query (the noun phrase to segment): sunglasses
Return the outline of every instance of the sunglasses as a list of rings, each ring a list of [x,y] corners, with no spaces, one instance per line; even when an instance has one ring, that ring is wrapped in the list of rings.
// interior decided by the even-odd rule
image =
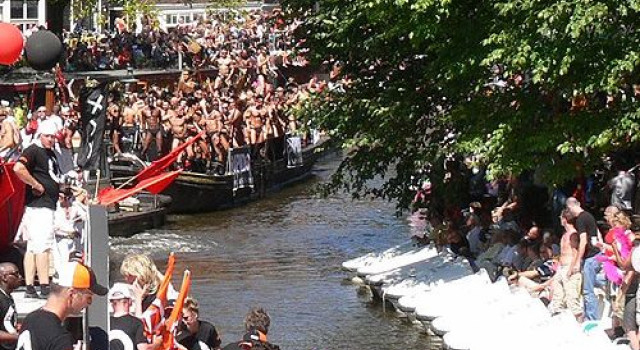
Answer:
[[[3,274],[5,275],[9,275],[13,276],[17,278],[21,277],[21,275],[19,271],[10,271],[12,272],[7,272]]]

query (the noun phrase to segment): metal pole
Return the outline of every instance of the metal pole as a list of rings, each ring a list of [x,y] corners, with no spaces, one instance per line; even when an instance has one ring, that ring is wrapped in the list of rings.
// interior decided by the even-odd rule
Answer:
[[[104,286],[109,286],[109,242],[107,213],[104,207],[97,205],[90,205],[88,212],[88,229],[85,236],[86,248],[86,262],[92,269],[96,275],[98,282]],[[92,350],[109,350],[109,345],[108,341],[109,321],[108,301],[106,296],[100,296],[94,295],[92,304],[88,308],[84,316],[84,323],[86,327],[84,332],[85,344],[90,345]]]

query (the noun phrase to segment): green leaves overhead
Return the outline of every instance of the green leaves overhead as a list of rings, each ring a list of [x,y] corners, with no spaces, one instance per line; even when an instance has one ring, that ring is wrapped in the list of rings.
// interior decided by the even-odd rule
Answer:
[[[580,0],[552,1],[528,0],[475,1],[467,0],[326,0],[322,1],[284,0],[283,7],[293,17],[304,19],[298,33],[314,62],[341,62],[341,75],[348,87],[312,96],[300,114],[331,133],[336,140],[351,150],[333,184],[337,187],[398,199],[405,206],[411,196],[409,185],[422,169],[452,153],[474,154],[489,167],[489,177],[531,169],[545,169],[543,178],[554,183],[574,177],[576,167],[589,171],[598,166],[602,156],[614,150],[636,146],[640,126],[637,99],[640,95],[638,68],[640,61],[640,2],[618,0],[602,1]],[[368,180],[381,177],[386,180],[375,186]]]

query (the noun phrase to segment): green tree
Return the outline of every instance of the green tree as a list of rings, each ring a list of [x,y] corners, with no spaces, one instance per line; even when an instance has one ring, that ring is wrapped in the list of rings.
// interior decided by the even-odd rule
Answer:
[[[612,151],[635,146],[638,136],[638,107],[634,95],[638,63],[638,2],[585,0],[542,2],[533,0],[476,1],[458,0],[382,0],[326,1],[284,0],[283,5],[290,17],[304,19],[297,33],[316,63],[334,59],[342,63],[342,75],[350,80],[348,89],[330,91],[314,96],[300,114],[330,133],[335,140],[350,151],[328,189],[344,188],[358,194],[371,194],[399,200],[400,206],[407,206],[411,197],[410,184],[426,165],[440,169],[443,157],[453,154],[474,154],[488,165],[490,177],[537,168],[549,184],[576,177],[576,167],[589,172],[600,164],[602,156]],[[370,179],[384,177],[384,185],[370,188]]]

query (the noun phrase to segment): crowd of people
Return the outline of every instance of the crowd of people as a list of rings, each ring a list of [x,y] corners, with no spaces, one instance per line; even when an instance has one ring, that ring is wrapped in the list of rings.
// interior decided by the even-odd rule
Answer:
[[[111,141],[113,153],[132,152],[149,161],[156,159],[199,135],[205,135],[185,149],[178,159],[177,167],[197,172],[216,172],[215,166],[226,162],[231,148],[247,147],[266,160],[276,156],[278,144],[283,142],[285,135],[300,134],[300,128],[292,112],[309,94],[321,91],[328,85],[314,76],[310,81],[298,82],[283,75],[282,69],[290,64],[306,65],[302,56],[292,57],[291,28],[279,20],[279,14],[253,12],[245,17],[222,18],[215,16],[191,26],[181,25],[169,33],[158,31],[145,21],[140,31],[130,33],[124,25],[106,38],[67,37],[68,65],[77,69],[106,69],[130,66],[138,68],[173,64],[174,53],[183,49],[192,71],[184,70],[177,82],[164,86],[149,84],[144,91],[125,91],[122,84],[112,86],[107,96],[105,140]],[[74,343],[66,330],[60,326],[62,320],[84,309],[92,300],[91,294],[105,294],[107,290],[98,285],[92,271],[81,262],[84,225],[91,196],[83,189],[83,170],[77,166],[77,143],[81,121],[77,83],[64,88],[71,99],[64,103],[60,101],[49,107],[41,106],[29,111],[27,98],[0,102],[0,158],[2,162],[13,161],[15,176],[26,185],[25,211],[14,242],[25,250],[22,270],[10,263],[0,265],[0,311],[5,322],[0,328],[0,346],[7,349],[71,349]],[[139,255],[125,260],[121,269],[125,283],[114,284],[108,296],[113,310],[112,325],[123,332],[117,335],[123,350],[133,343],[138,350],[159,348],[158,340],[148,331],[140,328],[140,319],[155,297],[161,276],[148,256]],[[221,340],[214,326],[199,319],[199,304],[193,297],[185,301],[178,339],[182,350],[220,348]],[[247,334],[241,342],[229,344],[228,349],[246,348],[251,345],[257,348],[278,349],[265,341],[270,323],[268,313],[259,308],[251,310],[246,319]],[[25,298],[47,299],[45,307],[26,318],[21,327],[17,327],[12,292],[21,284],[26,285]],[[202,67],[213,67],[217,74],[204,79],[199,72]],[[87,280],[75,278],[81,275],[91,277]]]
[[[66,71],[84,71],[134,68],[135,69],[158,69],[177,68],[181,58],[183,64],[194,69],[217,68],[220,54],[223,49],[234,52],[233,56],[255,57],[260,59],[259,66],[290,65],[306,65],[305,56],[295,50],[295,43],[292,34],[298,23],[285,23],[279,11],[268,12],[253,11],[246,15],[239,11],[220,12],[194,18],[193,22],[187,23],[181,18],[175,27],[168,31],[161,30],[157,19],[145,15],[139,24],[127,23],[124,18],[116,18],[113,31],[91,32],[79,30],[65,34],[64,38],[66,49]]]
[[[314,76],[309,81],[299,82],[283,73],[284,68],[293,61],[289,58],[295,44],[289,37],[296,25],[284,25],[277,13],[262,13],[252,13],[245,17],[232,17],[228,22],[216,17],[198,22],[192,26],[179,26],[166,35],[176,35],[193,41],[185,46],[201,45],[201,50],[191,54],[192,59],[215,69],[216,74],[203,74],[198,70],[184,70],[176,84],[149,83],[143,91],[125,91],[121,85],[112,89],[108,96],[106,137],[113,145],[113,153],[134,152],[144,160],[151,161],[167,153],[205,129],[206,136],[187,149],[185,155],[180,157],[178,166],[187,170],[211,172],[225,164],[230,148],[249,146],[255,151],[261,150],[263,157],[273,157],[281,151],[284,134],[294,135],[300,131],[293,111],[309,94],[319,92],[328,87],[326,83]],[[67,103],[58,103],[49,109],[42,106],[30,113],[25,105],[26,100],[4,101],[0,113],[3,128],[0,132],[0,157],[6,160],[17,159],[21,151],[37,140],[39,123],[52,118],[58,128],[56,148],[62,175],[73,169],[73,138],[78,136],[79,105],[73,98]],[[171,40],[160,40],[147,23],[140,34],[129,34],[126,29],[120,29],[113,34],[119,38],[123,35],[139,35],[156,38],[159,43],[169,44]],[[83,50],[85,56],[94,58],[108,54],[97,49]],[[74,97],[83,83],[73,81],[68,88],[68,95]],[[69,55],[70,64],[78,54]],[[127,45],[112,44],[123,50]],[[296,59],[297,64],[306,64],[302,59]],[[68,47],[79,46],[81,41]]]
[[[22,322],[18,324],[15,303],[11,295],[21,284],[22,276],[17,266],[12,263],[0,263],[0,315],[4,319],[0,326],[0,347],[9,350],[69,350],[83,347],[81,340],[76,338],[64,325],[65,320],[79,314],[93,302],[93,295],[107,295],[111,311],[108,348],[123,350],[150,350],[167,348],[163,341],[167,335],[149,328],[147,323],[143,322],[152,304],[157,305],[158,289],[164,278],[148,255],[136,254],[127,257],[122,263],[121,270],[123,279],[132,283],[117,282],[109,289],[99,284],[95,273],[80,261],[66,262],[59,268],[51,286],[44,306],[28,314]],[[188,297],[184,302],[179,324],[173,329],[173,340],[169,348],[181,350],[249,349],[262,350],[276,350],[280,348],[267,340],[271,319],[265,308],[251,307],[244,320],[246,334],[238,341],[233,341],[223,347],[221,337],[213,324],[200,318],[199,306],[196,298]],[[169,316],[176,303],[176,293],[170,285],[169,303],[163,313],[162,319]]]
[[[633,197],[636,182],[633,174],[623,171],[612,173],[613,177],[601,191],[609,194],[608,202],[601,213],[597,207],[588,207],[584,188],[578,185],[570,186],[567,194],[560,188],[554,189],[553,196],[548,196],[545,188],[535,186],[527,176],[505,178],[489,182],[475,178],[476,171],[469,176],[451,175],[448,180],[466,182],[470,191],[463,196],[470,204],[456,207],[459,202],[453,201],[437,210],[426,211],[432,234],[426,239],[441,247],[468,258],[473,268],[486,270],[494,280],[504,278],[511,284],[524,288],[533,296],[541,299],[552,314],[568,310],[581,322],[591,321],[596,322],[610,316],[612,320],[608,333],[612,339],[627,336],[632,349],[640,349],[638,326],[640,322],[640,311],[636,306],[640,268],[640,226],[633,223],[634,214]],[[435,189],[428,185],[422,187],[416,201],[428,204]],[[611,314],[602,306],[608,302],[611,306]],[[536,197],[549,198],[548,202],[537,200]]]

